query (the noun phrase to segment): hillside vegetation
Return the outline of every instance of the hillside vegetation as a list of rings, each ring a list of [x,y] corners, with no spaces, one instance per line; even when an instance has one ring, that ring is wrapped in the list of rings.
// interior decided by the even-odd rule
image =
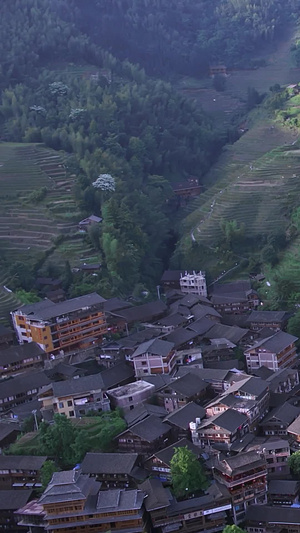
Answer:
[[[80,12],[81,27],[93,37],[94,41],[110,50],[119,57],[139,63],[146,68],[148,72],[163,75],[172,73],[179,74],[199,75],[207,72],[209,63],[224,62],[230,67],[247,67],[256,65],[255,56],[259,54],[264,45],[277,39],[289,23],[299,12],[299,0],[228,0],[180,0],[157,0],[149,2],[148,0],[91,0],[87,3],[83,0],[75,0]]]

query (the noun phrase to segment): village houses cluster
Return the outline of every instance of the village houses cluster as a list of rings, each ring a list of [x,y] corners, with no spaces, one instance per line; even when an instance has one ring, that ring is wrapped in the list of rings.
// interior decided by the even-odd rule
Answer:
[[[193,533],[222,531],[226,524],[243,525],[249,533],[300,533],[300,483],[292,477],[288,463],[289,456],[300,448],[300,390],[296,344],[298,339],[285,331],[289,315],[284,311],[264,311],[250,280],[214,284],[211,292],[207,291],[205,273],[197,271],[165,271],[161,281],[162,298],[141,305],[115,298],[106,300],[96,293],[61,301],[44,298],[39,302],[22,306],[11,313],[13,329],[0,326],[0,510],[0,529],[9,532],[54,532],[168,533],[174,531]],[[33,414],[37,425],[41,419],[51,423],[56,412],[72,420],[80,419],[92,412],[105,412],[120,408],[126,423],[126,429],[116,436],[112,452],[90,451],[73,470],[55,472],[45,491],[41,492],[41,470],[48,458],[43,456],[6,455],[5,450],[20,437],[24,420]],[[186,446],[203,466],[208,482],[205,490],[177,499],[172,490],[171,461],[176,449]]]

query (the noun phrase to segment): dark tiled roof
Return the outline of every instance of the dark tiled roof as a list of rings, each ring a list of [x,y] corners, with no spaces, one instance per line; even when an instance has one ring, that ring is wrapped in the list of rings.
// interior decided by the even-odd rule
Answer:
[[[277,331],[274,335],[270,337],[257,342],[249,349],[250,350],[256,347],[262,347],[267,350],[273,353],[279,353],[291,344],[297,342],[298,338],[294,336],[282,331]]]
[[[262,505],[250,505],[246,510],[246,522],[250,522],[248,521],[264,524],[264,523],[271,524],[279,524],[280,532],[285,524],[294,524],[298,526],[300,521],[300,508],[295,508],[289,507]]]
[[[93,293],[68,300],[55,304],[48,299],[48,305],[45,304],[45,301],[34,304],[22,306],[19,310],[26,314],[29,315],[41,320],[46,320],[72,312],[81,310],[86,307],[88,308],[95,305],[102,304],[106,300],[95,292]]]
[[[6,511],[9,510],[15,511],[22,507],[27,503],[31,496],[33,490],[27,489],[23,489],[21,490],[0,490],[0,510]]]
[[[247,320],[248,323],[274,323],[283,322],[285,319],[286,315],[287,315],[285,311],[252,311]]]
[[[131,379],[134,375],[134,371],[132,366],[123,361],[101,372],[101,377],[105,388],[108,389],[117,385],[127,380]]]
[[[139,486],[146,493],[145,504],[146,510],[149,512],[166,507],[168,507],[170,502],[167,490],[163,486],[160,480],[156,479],[148,479]]]
[[[13,395],[20,394],[28,391],[34,389],[38,389],[44,385],[51,384],[49,379],[44,372],[37,372],[31,371],[31,372],[14,377],[3,380],[0,381],[0,398],[3,399]]]
[[[216,467],[221,469],[223,471],[232,473],[232,475],[246,471],[260,465],[266,465],[265,460],[261,458],[260,453],[256,451],[249,451],[247,452],[243,452],[231,457],[227,457],[219,463]]]
[[[47,459],[46,456],[12,455],[0,455],[0,470],[10,469],[25,470],[40,470],[43,465]]]
[[[172,326],[176,327],[181,325],[187,322],[187,319],[181,315],[177,313],[173,314],[161,319],[156,323],[162,326]]]
[[[216,324],[215,321],[205,317],[203,317],[191,323],[187,326],[188,329],[193,331],[197,333],[198,335],[202,335],[206,333],[208,331]]]
[[[159,300],[138,306],[133,307],[115,312],[111,312],[112,315],[120,317],[124,319],[127,323],[140,322],[146,321],[164,314],[167,310],[167,306],[160,300]]]
[[[174,454],[174,449],[182,447],[186,447],[191,451],[198,457],[201,453],[201,449],[190,442],[188,439],[184,438],[169,446],[155,453],[152,457],[155,457],[167,465],[170,465],[171,460]]]
[[[66,396],[79,393],[89,393],[92,391],[103,390],[105,387],[102,378],[101,373],[88,376],[80,377],[76,379],[72,379],[58,382],[54,382],[52,385],[54,397],[60,398]]]
[[[161,374],[159,375],[143,376],[143,380],[155,385],[155,387],[156,391],[157,391],[163,388],[168,384],[169,384],[172,378],[169,374]]]
[[[15,423],[16,422],[12,423],[6,422],[8,423],[2,422],[0,422],[0,441],[1,441],[16,431],[20,432],[21,430],[19,424]]]
[[[68,471],[56,472],[53,475],[51,480],[41,497],[39,502],[43,504],[81,500],[85,500],[91,489],[92,485],[95,485],[95,480],[87,475],[81,474],[81,470],[72,470]]]
[[[260,378],[264,380],[269,380],[267,379],[275,373],[270,369],[265,366],[262,366],[252,372],[255,376]]]
[[[276,391],[277,387],[282,383],[285,382],[288,377],[291,376],[297,372],[295,369],[289,368],[284,368],[272,373],[271,375],[267,377],[266,381],[268,382],[271,391]]]
[[[178,328],[163,338],[167,341],[171,342],[176,347],[174,348],[180,347],[180,346],[197,338],[199,334],[193,331],[192,331],[185,328]]]
[[[240,280],[238,281],[226,283],[217,283],[213,285],[213,294],[223,295],[232,294],[237,294],[244,293],[250,290],[251,290],[251,282],[248,280]]]
[[[211,317],[221,318],[221,315],[212,307],[206,305],[198,304],[194,306],[193,306],[189,313],[195,317],[193,318],[198,319],[213,316]]]
[[[174,343],[166,340],[156,339],[151,339],[151,340],[141,344],[135,351],[132,355],[133,358],[148,352],[152,354],[161,356],[162,357],[166,357],[171,351],[174,347]]]
[[[82,472],[85,474],[130,474],[136,462],[138,457],[138,453],[87,453],[84,458],[81,465]]]
[[[234,392],[232,393],[237,393],[239,391],[250,394],[258,398],[262,395],[266,393],[268,388],[268,383],[262,379],[252,376],[254,377],[249,377],[239,382],[234,383],[227,391],[229,393]]]
[[[205,417],[206,413],[205,409],[201,406],[200,406],[193,402],[191,402],[186,405],[174,411],[166,417],[164,421],[168,422],[174,425],[183,429],[189,429],[189,422],[194,422],[197,417],[201,419]]]
[[[104,303],[104,308],[105,312],[110,312],[117,311],[123,309],[132,307],[130,303],[127,302],[116,297],[106,300]]]
[[[134,409],[124,413],[124,417],[129,427],[137,423],[151,415],[154,415],[163,418],[167,415],[167,411],[163,407],[146,403],[138,404]]]
[[[240,328],[236,326],[227,326],[223,324],[216,324],[206,333],[207,338],[211,339],[224,338],[235,344],[237,344],[248,334],[249,330]]]
[[[240,369],[242,365],[241,363],[242,362],[237,359],[230,359],[226,360],[222,360],[214,362],[204,362],[204,364],[205,368],[212,369],[230,370],[233,369]]]
[[[5,349],[0,351],[0,365],[7,365],[16,362],[21,361],[28,358],[45,355],[44,351],[35,341],[30,343],[26,343],[22,345],[11,346]]]
[[[122,434],[126,433],[128,431],[144,440],[148,442],[152,442],[161,436],[169,432],[171,428],[168,424],[162,422],[161,419],[151,414],[149,417],[136,424],[129,429],[124,431]]]
[[[168,388],[170,388],[177,393],[188,398],[195,395],[199,393],[207,388],[207,384],[203,380],[193,373],[189,373],[182,377],[177,379],[172,382],[168,384]]]
[[[287,429],[288,432],[293,434],[300,435],[300,414],[289,426]]]
[[[228,431],[232,433],[236,431],[239,427],[247,422],[247,416],[235,410],[231,409],[227,409],[227,410],[220,414],[203,421],[200,426],[200,429],[205,429],[211,425],[215,425],[220,427],[223,429]]]
[[[138,490],[132,490],[110,489],[112,490],[100,491],[99,490],[96,507],[98,511],[110,513],[114,512],[125,511],[130,510],[131,511],[135,509],[138,510],[142,507],[143,501],[145,497],[145,492]]]
[[[286,402],[283,405],[276,408],[269,412],[260,424],[263,426],[269,423],[274,417],[278,423],[279,422],[288,426],[290,424],[300,415],[300,408],[296,407]]]
[[[278,495],[288,495],[290,494],[295,495],[299,490],[299,481],[297,480],[277,480],[273,479],[275,480],[270,480],[268,484],[268,492],[269,494]]]

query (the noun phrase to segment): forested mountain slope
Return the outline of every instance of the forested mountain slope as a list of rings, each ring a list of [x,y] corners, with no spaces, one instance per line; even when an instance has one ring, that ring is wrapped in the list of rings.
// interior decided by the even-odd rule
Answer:
[[[251,61],[266,43],[271,42],[280,36],[286,27],[299,13],[299,0],[151,0],[80,0],[75,0],[80,12],[80,19],[76,22],[93,37],[94,41],[110,50],[118,57],[139,63],[146,68],[147,72],[163,75],[171,73],[197,75],[207,72],[209,63],[224,62],[230,67],[250,67]]]
[[[73,0],[10,0],[1,5],[1,26],[6,30],[0,39],[1,55],[6,58],[0,80],[2,87],[0,114],[2,141],[42,143],[51,148],[74,154],[69,163],[71,172],[76,174],[74,193],[82,218],[92,213],[103,216],[102,229],[90,237],[98,251],[103,268],[100,283],[111,291],[132,291],[140,282],[149,286],[156,281],[167,262],[173,237],[174,205],[171,201],[173,193],[169,183],[186,179],[191,174],[200,177],[208,168],[218,151],[220,144],[209,119],[191,102],[178,95],[169,84],[147,78],[144,71],[127,62],[122,63],[92,43],[77,30],[72,21],[76,12]],[[100,190],[92,185],[100,174],[113,176],[114,186],[110,191]],[[84,286],[85,290],[90,287],[95,290],[95,278],[89,278]],[[96,79],[92,79],[91,73],[96,73]]]

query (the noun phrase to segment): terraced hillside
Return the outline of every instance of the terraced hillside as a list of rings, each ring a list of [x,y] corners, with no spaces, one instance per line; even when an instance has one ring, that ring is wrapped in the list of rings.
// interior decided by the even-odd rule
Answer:
[[[38,251],[44,251],[53,246],[53,240],[60,234],[68,235],[77,229],[73,219],[76,214],[76,209],[72,194],[73,178],[68,177],[64,165],[63,159],[61,155],[36,145],[22,145],[3,143],[0,147],[0,247],[5,250],[5,257],[11,260],[21,259],[23,254],[27,257],[33,255]],[[29,195],[43,188],[47,188],[47,194],[44,200],[37,202]]]
[[[77,223],[82,216],[77,210],[73,197],[74,176],[70,176],[67,171],[65,155],[35,144],[0,143],[0,247],[1,257],[7,265],[15,261],[35,261],[41,256],[41,252],[51,251],[51,259],[53,254],[55,263],[62,264],[68,259],[73,267],[81,262],[89,262],[87,258],[95,254],[91,246],[85,244],[83,236],[77,231]],[[13,295],[4,288],[10,284],[6,272],[2,270],[0,277],[0,322],[2,317],[7,318],[8,312],[18,303]],[[43,188],[47,188],[45,197],[35,200],[35,194]],[[63,242],[59,242],[58,236],[64,236]]]

